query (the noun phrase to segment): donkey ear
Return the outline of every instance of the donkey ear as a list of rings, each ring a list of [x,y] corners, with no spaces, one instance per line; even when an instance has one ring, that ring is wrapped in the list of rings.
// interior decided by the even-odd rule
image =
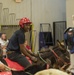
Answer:
[[[59,42],[59,40],[56,41]]]
[[[63,40],[59,43],[62,45],[64,45],[64,40]]]
[[[57,43],[60,43],[59,39],[58,41],[57,39]]]
[[[57,41],[57,45],[60,45],[60,41],[58,39]]]
[[[61,41],[64,42],[64,40]]]

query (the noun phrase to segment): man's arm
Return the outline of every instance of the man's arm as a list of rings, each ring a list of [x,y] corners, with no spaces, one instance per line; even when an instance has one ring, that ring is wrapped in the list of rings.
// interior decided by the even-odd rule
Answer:
[[[20,49],[21,51],[24,55],[29,57],[30,59],[32,57],[27,51],[24,45],[25,44],[20,44]]]
[[[34,56],[36,56],[36,54],[32,52],[30,48],[28,48],[26,47],[30,47],[25,44],[24,45],[25,47],[27,52],[31,55]]]
[[[38,55],[34,53],[30,50],[29,50],[25,47],[28,53],[33,56],[37,57]]]
[[[20,51],[25,55],[29,57],[32,61],[36,62],[37,61],[37,57],[36,59],[35,57],[30,55],[27,51],[24,45],[25,44],[20,44]]]

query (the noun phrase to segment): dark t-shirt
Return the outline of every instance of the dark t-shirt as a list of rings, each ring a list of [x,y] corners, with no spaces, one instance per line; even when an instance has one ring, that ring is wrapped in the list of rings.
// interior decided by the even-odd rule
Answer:
[[[18,45],[23,44],[24,44],[25,40],[25,36],[24,31],[23,29],[20,29],[15,32],[14,33],[10,39],[9,40],[8,46],[7,47],[7,51],[15,51],[20,52],[20,46]]]

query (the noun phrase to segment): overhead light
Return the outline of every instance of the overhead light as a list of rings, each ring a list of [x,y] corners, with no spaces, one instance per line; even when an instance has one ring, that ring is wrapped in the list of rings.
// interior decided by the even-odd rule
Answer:
[[[15,0],[15,2],[19,3],[23,0]]]

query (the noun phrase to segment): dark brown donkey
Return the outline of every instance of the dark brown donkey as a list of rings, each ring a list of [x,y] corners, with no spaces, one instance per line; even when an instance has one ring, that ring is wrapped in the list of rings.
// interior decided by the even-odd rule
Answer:
[[[65,70],[69,67],[70,63],[70,58],[69,53],[66,48],[64,44],[64,41],[60,42],[57,40],[57,43],[54,47],[50,48],[50,47],[47,49],[39,51],[38,56],[39,60],[38,60],[37,64],[44,65],[45,64],[49,64],[49,68],[52,68],[50,67],[55,68],[56,68],[60,69]]]

